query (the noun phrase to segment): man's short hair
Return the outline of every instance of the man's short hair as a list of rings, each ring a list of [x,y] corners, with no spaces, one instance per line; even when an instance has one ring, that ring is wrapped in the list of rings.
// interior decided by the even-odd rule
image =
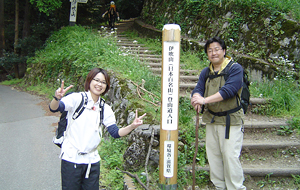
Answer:
[[[207,55],[207,50],[210,44],[215,42],[219,43],[223,50],[226,50],[226,45],[224,41],[225,40],[223,40],[219,37],[214,37],[208,40],[207,41],[204,47],[205,48],[205,52]]]

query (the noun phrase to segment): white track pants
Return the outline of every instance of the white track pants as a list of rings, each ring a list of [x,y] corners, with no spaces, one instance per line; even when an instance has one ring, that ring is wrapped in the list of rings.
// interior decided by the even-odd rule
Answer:
[[[225,125],[215,125],[210,123],[206,125],[206,151],[210,169],[210,178],[213,183],[217,189],[240,190],[245,190],[246,188],[243,184],[244,179],[243,170],[239,158],[242,146],[243,138],[243,126],[230,126],[230,130],[229,139],[225,139]]]

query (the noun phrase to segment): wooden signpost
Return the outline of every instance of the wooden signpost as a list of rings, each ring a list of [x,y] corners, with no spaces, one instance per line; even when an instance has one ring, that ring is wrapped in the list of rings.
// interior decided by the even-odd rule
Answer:
[[[162,99],[161,116],[160,139],[160,148],[159,171],[159,184],[162,189],[170,190],[177,189],[177,179],[178,145],[178,131],[179,99],[179,76],[180,68],[179,64],[180,56],[180,26],[176,24],[168,24],[163,27],[162,40],[163,51],[162,53],[163,57],[162,68],[162,77],[161,95]]]
[[[70,13],[69,24],[70,26],[74,26],[76,22],[77,10],[77,3],[87,3],[88,0],[70,0],[71,4]]]

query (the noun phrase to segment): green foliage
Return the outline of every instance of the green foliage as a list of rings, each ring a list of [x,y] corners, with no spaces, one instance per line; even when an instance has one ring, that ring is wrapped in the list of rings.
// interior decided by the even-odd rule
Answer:
[[[27,63],[30,70],[31,70],[30,75],[25,80],[35,85],[37,81],[44,82],[57,87],[57,80],[64,80],[76,86],[79,80],[83,81],[90,69],[97,67],[101,67],[112,72],[119,72],[121,78],[133,80],[139,83],[144,79],[146,81],[145,88],[149,90],[153,90],[160,89],[160,80],[150,72],[148,68],[139,64],[138,60],[121,52],[115,44],[115,40],[111,37],[107,36],[102,37],[91,30],[79,26],[65,27],[61,30],[53,33],[53,34],[47,41],[44,49],[36,52],[36,56],[29,59]],[[81,88],[77,86],[76,90]]]
[[[291,127],[289,126],[280,126],[280,129],[277,130],[277,134],[283,136],[289,135],[293,133],[293,131]]]
[[[7,72],[8,71],[12,70],[14,65],[20,62],[22,62],[26,61],[26,58],[22,57],[19,56],[19,55],[12,52],[4,52],[4,56],[2,57],[0,57],[0,66],[4,68]]]
[[[185,172],[185,166],[192,164],[195,151],[195,119],[196,113],[194,109],[191,105],[189,98],[181,97],[179,101],[179,116],[180,114],[179,121],[179,139],[184,145],[181,147],[179,147],[178,154],[178,185],[183,186],[187,184],[191,184],[192,176],[191,172]],[[197,164],[203,166],[207,163],[205,147],[199,146],[196,158]],[[208,181],[207,174],[201,172],[197,172],[197,184],[201,185],[200,184]],[[205,133],[205,129],[199,125],[198,138],[203,140]]]
[[[260,97],[269,99],[270,103],[266,106],[261,106],[261,110],[255,110],[256,113],[258,113],[277,116],[282,115],[293,115],[298,116],[299,114],[300,92],[298,84],[296,81],[290,78],[277,78],[276,80],[270,81],[266,81],[258,83],[259,82],[255,82],[250,85],[251,97]]]
[[[289,121],[287,122],[291,125],[288,126],[292,129],[290,130],[296,129],[300,135],[300,116],[296,116],[294,117]]]
[[[45,13],[48,17],[50,13],[52,11],[53,11],[58,8],[61,7],[62,3],[62,1],[60,0],[30,0],[31,5],[32,4],[35,4],[39,10],[39,11]]]
[[[236,50],[240,53],[250,55],[257,58],[267,60],[271,54],[276,52],[280,55],[285,54],[283,49],[279,44],[285,37],[292,38],[294,42],[298,40],[291,36],[297,36],[297,23],[291,20],[300,21],[300,4],[298,0],[293,0],[286,2],[278,0],[212,0],[208,1],[202,0],[184,0],[174,3],[170,0],[165,0],[155,5],[150,3],[146,4],[142,13],[142,18],[145,22],[154,26],[158,29],[162,29],[165,24],[174,23],[181,25],[182,34],[193,39],[197,39],[202,42],[216,35],[221,37],[226,40],[228,45]],[[293,60],[296,55],[290,50],[289,59]],[[298,43],[291,42],[286,48],[290,49]],[[296,26],[289,29],[287,26]]]
[[[154,53],[159,55],[162,54],[162,42],[160,38],[154,39],[149,38],[145,38],[139,37],[139,33],[137,31],[133,30],[128,30],[123,33],[124,34],[128,37],[137,41],[137,43],[145,44],[149,49],[150,50],[156,52]]]
[[[294,180],[294,184],[299,185],[300,185],[300,175],[295,175],[291,174],[291,176],[292,176]]]
[[[291,121],[289,121],[289,124],[292,126],[290,127],[296,128],[300,128],[300,117],[299,116],[297,117],[293,117]]]
[[[189,51],[185,52],[181,51],[180,60],[181,69],[194,70],[199,70],[199,74],[201,70],[208,66],[209,62],[206,55],[204,51],[199,52],[195,52]]]
[[[263,188],[263,187],[268,185],[271,186],[275,185],[277,182],[277,181],[271,179],[271,175],[274,173],[269,173],[271,174],[267,174],[265,177],[265,181],[260,181],[256,184],[261,188]]]
[[[15,85],[19,84],[24,80],[20,79],[12,79],[10,80],[9,80],[1,82],[1,84],[6,85]]]
[[[101,185],[106,187],[106,189],[112,189],[110,190],[118,189],[122,190],[123,186],[123,184],[119,182],[121,181],[119,180],[123,178],[123,175],[121,171],[116,169],[116,167],[121,168],[122,168],[123,158],[123,154],[127,146],[126,140],[121,138],[122,139],[114,139],[111,137],[108,138],[110,139],[106,140],[103,139],[98,149],[101,159],[101,168],[100,177]]]

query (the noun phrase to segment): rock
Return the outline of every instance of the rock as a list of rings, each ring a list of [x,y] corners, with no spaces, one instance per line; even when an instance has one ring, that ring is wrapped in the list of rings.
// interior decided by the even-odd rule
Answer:
[[[151,146],[151,151],[149,157],[148,165],[149,171],[158,167],[159,161],[159,134],[160,126],[157,125],[153,126],[145,125],[141,125],[131,133],[128,137],[128,143],[131,144],[126,150],[123,156],[124,160],[124,162],[123,166],[125,170],[132,171],[137,171],[145,167],[146,160],[148,152],[151,139],[151,135],[153,129],[154,131],[154,136],[153,143]]]

